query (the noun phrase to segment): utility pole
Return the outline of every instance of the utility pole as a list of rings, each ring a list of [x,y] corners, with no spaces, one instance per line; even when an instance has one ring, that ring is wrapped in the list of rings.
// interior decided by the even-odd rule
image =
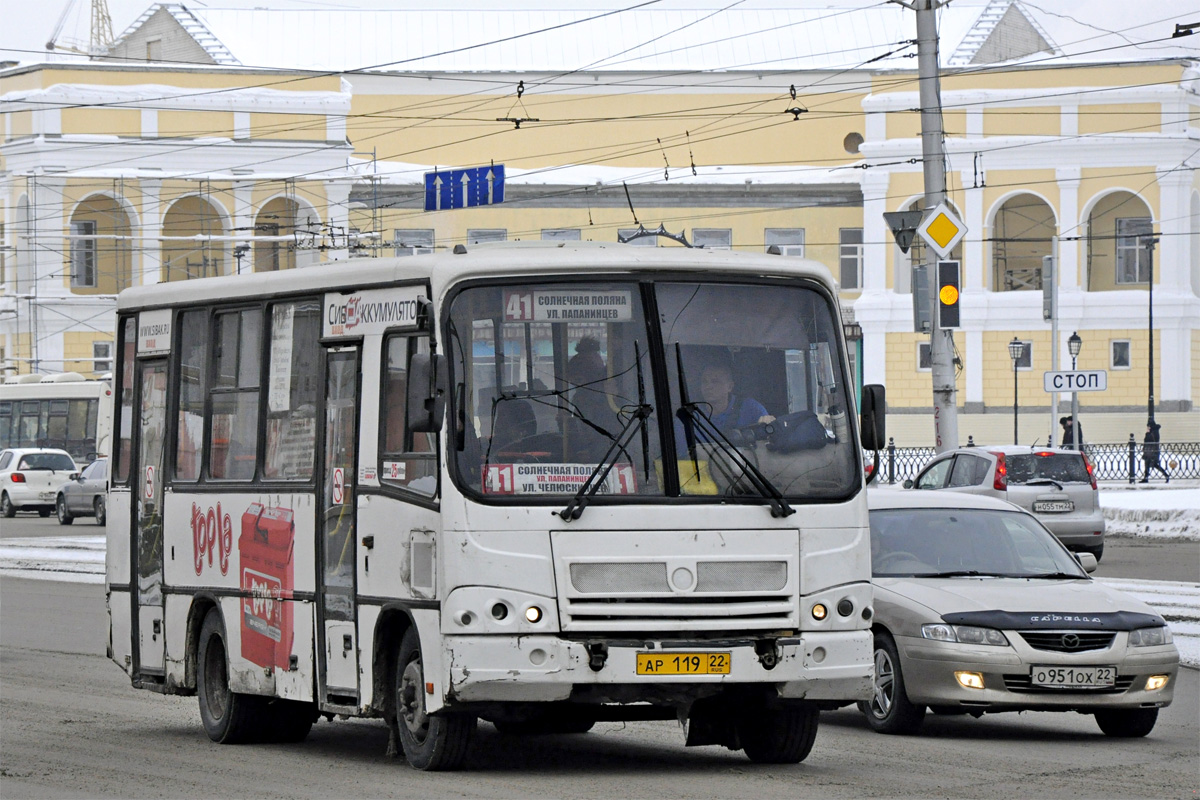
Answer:
[[[945,161],[939,75],[936,11],[947,0],[890,0],[916,12],[917,47],[925,211],[930,211],[946,201]],[[958,447],[957,403],[952,331],[940,329],[937,292],[930,292],[931,310],[930,349],[935,435],[935,451],[939,453]],[[938,256],[932,248],[926,247],[927,274],[936,276]]]

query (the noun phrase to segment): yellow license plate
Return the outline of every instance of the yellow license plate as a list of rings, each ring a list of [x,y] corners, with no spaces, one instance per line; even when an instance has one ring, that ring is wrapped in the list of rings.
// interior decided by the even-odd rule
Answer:
[[[639,652],[637,656],[636,670],[638,675],[692,675],[731,674],[731,654],[727,652]]]

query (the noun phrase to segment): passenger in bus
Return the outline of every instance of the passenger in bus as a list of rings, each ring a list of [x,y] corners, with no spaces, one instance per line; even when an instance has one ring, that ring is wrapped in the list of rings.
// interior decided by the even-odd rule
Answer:
[[[608,367],[600,351],[600,343],[594,337],[582,337],[575,346],[575,354],[567,363],[565,374],[568,389],[567,398],[569,413],[564,424],[569,449],[568,458],[586,463],[597,461],[604,455],[617,431],[615,414],[609,404],[608,387]]]

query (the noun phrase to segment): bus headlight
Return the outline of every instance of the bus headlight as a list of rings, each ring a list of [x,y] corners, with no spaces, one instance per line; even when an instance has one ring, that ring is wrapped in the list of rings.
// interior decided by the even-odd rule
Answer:
[[[540,622],[543,616],[542,609],[535,605],[531,605],[525,611],[525,617],[527,621],[533,624]]]

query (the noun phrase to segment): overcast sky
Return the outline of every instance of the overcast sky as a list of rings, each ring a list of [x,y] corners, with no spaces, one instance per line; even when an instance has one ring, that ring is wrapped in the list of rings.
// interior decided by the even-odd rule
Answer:
[[[43,60],[46,44],[63,14],[69,7],[58,42],[86,43],[89,33],[91,0],[0,0],[0,60]],[[640,0],[442,0],[438,3],[431,0],[185,0],[185,4],[197,8],[253,8],[257,7],[318,9],[355,8],[495,8],[528,9],[540,8],[599,9],[630,7]],[[1110,30],[1118,30],[1143,14],[1154,14],[1161,17],[1183,15],[1183,22],[1200,22],[1200,0],[1025,0],[1029,4],[1057,13],[1086,17],[1087,23]],[[742,0],[662,0],[655,5],[660,8],[785,7],[860,7],[877,5],[883,0]],[[134,20],[153,4],[152,0],[107,0],[115,35],[119,36]],[[967,6],[984,7],[989,0],[953,0],[956,7]],[[1196,57],[1200,60],[1200,36],[1196,36]]]

